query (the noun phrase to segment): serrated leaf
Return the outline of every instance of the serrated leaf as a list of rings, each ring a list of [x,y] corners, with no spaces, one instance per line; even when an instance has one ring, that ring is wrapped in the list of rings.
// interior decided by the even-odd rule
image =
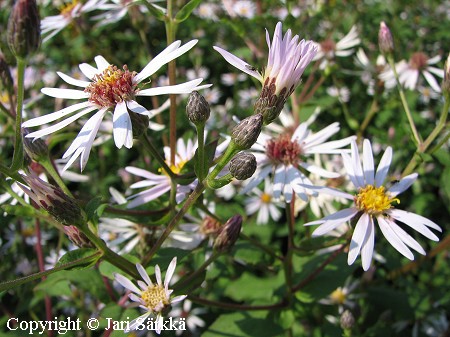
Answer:
[[[186,5],[182,7],[180,11],[176,14],[175,19],[178,23],[185,21],[191,14],[195,8],[199,5],[202,0],[190,0]]]
[[[78,261],[81,263],[76,264],[71,267],[65,270],[80,270],[84,269],[89,268],[94,265],[98,261],[101,256],[100,254],[95,254],[99,251],[93,248],[81,248],[74,250],[70,251],[65,254],[60,258],[55,267],[59,267],[68,264],[72,264]]]

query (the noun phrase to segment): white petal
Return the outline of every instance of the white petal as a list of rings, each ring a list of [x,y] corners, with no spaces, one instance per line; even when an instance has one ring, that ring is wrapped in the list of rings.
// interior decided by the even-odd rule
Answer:
[[[354,230],[351,241],[348,256],[348,263],[349,265],[353,264],[360,252],[362,247],[362,245],[366,236],[366,232],[369,225],[369,220],[370,216],[364,212],[359,219]]]
[[[78,103],[57,111],[52,113],[31,119],[27,121],[22,124],[23,127],[32,127],[45,124],[52,122],[78,110],[82,109],[89,106],[90,104],[88,101],[84,102]],[[89,112],[98,108],[94,106],[91,106]]]
[[[362,169],[360,157],[357,145],[355,141],[353,141],[351,145],[352,161],[353,169],[355,176],[356,179],[358,183],[357,187],[361,187],[365,186],[364,182],[363,171]]]
[[[54,88],[42,88],[41,91],[44,94],[52,97],[66,99],[78,99],[87,98],[89,97],[89,93],[87,93],[81,90],[72,89]]]
[[[87,77],[92,80],[94,77],[96,75],[102,72],[98,70],[98,69],[86,63],[83,63],[79,65],[79,67],[82,73]]]
[[[77,86],[86,88],[87,86],[92,83],[88,81],[79,80],[71,77],[61,72],[57,72],[57,73],[66,83]]]
[[[312,236],[320,236],[336,228],[347,221],[348,221],[352,218],[357,214],[357,210],[353,208],[348,208],[337,212],[322,219],[322,221],[327,220],[323,224],[318,227],[312,234]],[[304,226],[309,225],[308,223]]]
[[[369,269],[371,264],[374,248],[375,230],[373,221],[372,217],[369,216],[369,220],[367,229],[365,239],[362,245],[361,252],[362,267],[366,271]]]
[[[167,289],[175,270],[177,262],[177,258],[175,257],[174,257],[168,267],[165,277],[164,285],[166,289]]]
[[[155,275],[157,280],[157,284],[161,286],[162,286],[162,282],[161,271],[159,265],[156,265],[155,268]]]
[[[300,165],[304,168],[310,172],[318,175],[325,178],[337,178],[341,176],[339,173],[331,172],[324,169],[320,167],[306,163],[307,162],[301,162]]]
[[[146,89],[142,90],[138,92],[137,96],[152,96],[168,94],[186,94],[190,93],[194,90],[198,89],[198,85],[204,80],[200,78],[188,82],[170,86],[165,86]]]
[[[398,251],[403,255],[409,259],[412,260],[414,259],[414,255],[398,236],[395,231],[391,228],[390,224],[385,220],[383,216],[378,216],[380,217],[377,217],[378,224],[383,234],[390,244]]]
[[[147,284],[148,286],[152,286],[153,284],[149,276],[142,265],[140,264],[136,264],[136,267],[139,273],[142,278]]]
[[[98,69],[98,73],[101,73],[110,66],[109,62],[107,62],[105,58],[103,56],[99,55],[94,58],[94,59],[96,63]]]
[[[422,73],[424,76],[429,85],[431,86],[434,91],[439,92],[441,91],[440,85],[439,84],[433,75],[431,75],[428,71],[424,70],[423,69]]]
[[[280,165],[276,170],[274,176],[273,192],[273,196],[275,199],[279,199],[285,183],[286,171],[286,169],[284,165]]]
[[[152,179],[159,178],[162,176],[154,174],[146,170],[135,167],[129,166],[128,165],[125,169],[126,171],[130,173],[147,179]]]
[[[354,196],[350,194],[336,189],[323,186],[315,186],[303,184],[299,184],[302,186],[307,189],[319,192],[324,194],[331,195],[337,197],[344,198],[349,200],[353,200]]]
[[[141,290],[134,285],[129,279],[120,274],[114,274],[115,280],[124,287],[136,293],[136,294],[140,294],[141,292]]]
[[[221,48],[216,46],[212,47],[223,56],[227,62],[244,72],[259,80],[262,84],[263,83],[263,79],[261,75],[250,65],[241,59]]]
[[[371,144],[369,140],[365,138],[363,145],[363,170],[364,174],[365,182],[368,185],[374,185],[374,174],[375,176],[374,167],[373,154]]]
[[[408,246],[423,255],[427,255],[425,251],[416,240],[399,226],[392,220],[389,218],[385,218],[386,221],[399,238],[403,242]]]
[[[408,189],[415,181],[417,179],[418,175],[417,173],[413,173],[403,178],[397,183],[395,184],[388,190],[391,196],[394,197]]]
[[[157,198],[171,189],[169,184],[162,184],[150,189],[139,193],[135,195],[130,196],[133,200],[128,203],[127,207],[128,209],[133,208],[151,201]]]
[[[133,100],[126,102],[127,107],[132,111],[139,114],[148,115],[149,111],[144,107]]]
[[[113,120],[113,130],[114,140],[116,147],[120,149],[124,144],[127,148],[131,148],[132,144],[132,128],[131,121],[125,102],[122,102],[117,104],[114,111]]]
[[[378,165],[375,177],[375,185],[378,187],[382,186],[385,179],[386,179],[392,159],[392,147],[387,147]]]
[[[395,219],[400,221],[404,223],[420,233],[431,240],[435,241],[439,241],[439,239],[434,233],[429,230],[427,226],[428,226],[439,231],[442,231],[440,227],[431,221],[419,215],[412,213],[396,209],[391,209],[385,212]]]

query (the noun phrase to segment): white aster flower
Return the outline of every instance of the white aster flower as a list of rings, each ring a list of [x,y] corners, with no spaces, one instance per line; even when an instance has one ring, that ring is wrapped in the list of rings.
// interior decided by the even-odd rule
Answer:
[[[101,238],[107,242],[109,247],[120,254],[130,253],[141,241],[145,240],[145,237],[149,232],[147,228],[143,226],[128,220],[119,218],[107,218],[104,217],[100,218],[99,229]]]
[[[348,137],[341,140],[331,141],[326,141],[340,130],[339,123],[335,122],[317,133],[312,133],[308,127],[308,123],[301,123],[291,135],[288,131],[273,137],[265,133],[261,133],[256,143],[252,146],[251,150],[258,162],[258,168],[252,179],[244,188],[240,193],[246,193],[251,190],[271,174],[273,174],[273,198],[278,199],[283,195],[286,202],[291,202],[294,191],[301,199],[308,201],[307,190],[301,185],[312,185],[311,180],[304,174],[303,170],[313,173],[325,178],[336,178],[340,176],[338,173],[328,171],[307,161],[308,157],[318,154],[339,154],[343,152],[343,147],[349,144],[354,137]]]
[[[256,13],[256,5],[253,1],[245,0],[240,0],[235,2],[232,8],[233,12],[238,16],[250,19],[254,17]]]
[[[247,75],[242,73],[237,74],[233,73],[225,73],[221,75],[221,83],[227,86],[232,86],[236,85],[236,82],[242,82],[246,80],[247,79]]]
[[[264,185],[264,192],[257,188],[253,189],[252,192],[256,195],[248,197],[245,201],[245,207],[247,215],[251,215],[257,212],[256,224],[267,224],[271,218],[275,221],[279,220],[282,214],[278,207],[283,207],[280,201],[274,200],[273,195],[273,186],[267,178]]]
[[[81,3],[77,0],[73,0],[63,8],[58,15],[46,17],[41,21],[41,34],[46,37],[43,40],[44,43],[57,34],[66,27],[68,26],[78,18],[84,13],[90,12],[96,10],[103,4],[107,1],[105,0],[88,0],[85,4]]]
[[[145,180],[140,181],[131,185],[130,188],[139,188],[152,186],[151,188],[138,193],[129,197],[130,201],[127,206],[129,208],[133,208],[151,201],[168,192],[171,188],[171,180],[167,173],[162,168],[161,170],[162,174],[155,174],[146,170],[135,167],[129,166],[124,169],[130,173],[145,178]],[[177,142],[177,151],[174,164],[170,166],[171,170],[176,174],[180,173],[185,164],[194,156],[198,144],[188,140],[186,145],[181,137]],[[178,203],[185,199],[186,195],[195,187],[196,181],[188,185],[177,185],[177,192],[176,199]],[[170,150],[168,147],[164,147],[166,162],[170,164]]]
[[[147,311],[147,312],[132,321],[124,332],[126,333],[136,329],[141,324],[152,314],[156,316],[158,322],[162,317],[162,310],[170,305],[181,301],[185,299],[187,295],[178,296],[171,298],[173,290],[169,290],[169,283],[175,271],[177,261],[177,257],[174,257],[168,267],[163,284],[162,280],[160,267],[156,264],[155,269],[155,274],[157,283],[153,284],[149,276],[141,264],[136,264],[136,268],[144,281],[138,280],[137,283],[140,288],[139,288],[128,279],[120,274],[115,274],[115,280],[127,289],[135,293],[128,296],[131,300],[140,304],[139,307]],[[156,331],[160,335],[161,329],[158,323]]]
[[[340,102],[342,103],[346,103],[349,101],[350,97],[350,90],[346,87],[336,88],[338,87],[333,86],[332,87],[328,87],[326,90],[327,94],[332,97],[337,97]]]
[[[193,12],[196,13],[200,18],[207,19],[214,21],[218,21],[219,20],[218,13],[220,10],[220,6],[216,4],[204,2],[203,2],[196,8],[197,9]]]
[[[321,42],[318,46],[318,51],[313,60],[322,60],[320,66],[321,70],[322,69],[326,68],[329,63],[334,61],[335,57],[346,57],[351,55],[354,51],[353,47],[357,45],[361,42],[357,31],[356,26],[352,26],[352,27],[347,35],[337,42],[332,39],[328,39]]]
[[[42,92],[47,95],[58,98],[73,99],[87,99],[86,101],[78,103],[47,115],[29,120],[23,123],[23,127],[32,127],[49,123],[75,113],[62,121],[44,129],[30,133],[26,137],[40,138],[63,128],[90,112],[97,111],[84,125],[76,138],[67,151],[63,154],[63,158],[70,158],[63,169],[67,169],[80,155],[80,166],[82,171],[87,162],[95,138],[104,116],[110,111],[113,111],[113,133],[115,144],[118,148],[131,148],[133,144],[132,120],[130,115],[134,113],[149,117],[153,116],[155,112],[148,110],[136,102],[136,96],[151,96],[167,94],[178,94],[189,93],[209,86],[210,85],[197,86],[202,82],[202,78],[176,85],[151,88],[147,89],[139,89],[138,85],[157,71],[164,65],[188,51],[196,44],[198,40],[193,40],[180,47],[181,41],[176,41],[170,45],[148,63],[140,73],[130,72],[126,66],[120,69],[110,64],[101,56],[95,57],[97,68],[85,63],[79,65],[80,69],[91,81],[79,80],[58,72],[58,74],[66,83],[84,88],[80,90],[55,88],[43,88]]]
[[[180,305],[176,307],[169,313],[169,317],[174,317],[176,321],[180,318],[185,318],[188,329],[195,334],[199,328],[205,327],[205,323],[198,315],[207,313],[207,310],[204,308],[192,308],[192,302],[188,300],[185,300],[182,306]],[[183,330],[177,330],[176,335],[178,336],[183,334]]]
[[[264,121],[267,125],[278,116],[286,100],[300,83],[302,75],[305,69],[317,53],[317,47],[315,43],[311,41],[300,40],[298,35],[293,36],[289,29],[283,37],[282,31],[282,25],[279,21],[276,26],[272,42],[271,43],[268,31],[266,29],[266,39],[269,49],[268,61],[263,73],[258,72],[254,67],[232,54],[225,50],[216,46],[213,47],[217,51],[225,58],[225,60],[242,71],[254,77],[264,85],[257,103],[259,109],[269,111],[264,116]]]
[[[337,288],[326,298],[319,301],[319,303],[327,305],[337,305],[340,314],[342,314],[345,309],[353,309],[357,306],[356,300],[359,296],[353,292],[358,288],[360,283],[359,280],[352,281],[349,277],[345,282],[343,286]]]
[[[396,64],[396,70],[398,74],[400,84],[405,88],[411,90],[415,90],[420,80],[420,75],[422,75],[433,90],[439,93],[441,92],[440,84],[433,75],[443,78],[444,76],[444,70],[433,66],[441,60],[441,56],[439,55],[429,58],[424,52],[416,52],[410,58],[409,63],[403,60]],[[396,84],[394,73],[392,69],[388,68],[387,70],[380,74],[380,79],[386,82],[386,87],[391,88],[395,86]]]
[[[307,187],[318,191],[349,199],[354,201],[354,206],[325,217],[320,220],[311,222],[304,225],[320,225],[311,235],[316,236],[321,236],[336,228],[342,224],[353,219],[358,219],[351,240],[348,257],[348,264],[352,265],[360,253],[361,255],[363,269],[368,270],[371,264],[374,249],[375,237],[375,231],[374,220],[377,220],[380,230],[391,245],[408,259],[413,260],[414,256],[409,247],[424,255],[425,251],[416,240],[397,224],[396,220],[408,225],[429,239],[435,241],[440,240],[429,228],[442,231],[438,225],[426,218],[416,214],[394,208],[393,203],[401,203],[397,196],[411,186],[418,176],[415,172],[403,178],[399,182],[388,188],[383,185],[388,173],[392,158],[392,149],[388,147],[382,157],[376,171],[375,170],[371,142],[364,140],[362,166],[356,143],[352,141],[352,148],[351,157],[343,152],[344,165],[351,182],[357,189],[357,194],[353,195],[326,187]]]

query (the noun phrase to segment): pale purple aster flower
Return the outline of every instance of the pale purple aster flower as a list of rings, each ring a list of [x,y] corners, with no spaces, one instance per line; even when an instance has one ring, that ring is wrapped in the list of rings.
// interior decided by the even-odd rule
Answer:
[[[417,173],[410,174],[387,189],[383,184],[387,176],[392,159],[392,149],[387,147],[375,172],[374,160],[370,141],[364,140],[362,166],[356,143],[352,142],[351,158],[346,152],[342,154],[348,176],[358,192],[354,195],[326,187],[318,187],[306,186],[312,189],[354,201],[354,206],[342,210],[316,221],[310,222],[304,225],[320,225],[311,235],[316,236],[321,236],[331,231],[344,223],[353,219],[358,219],[351,240],[348,257],[348,264],[352,265],[360,253],[361,255],[363,269],[368,270],[371,264],[374,249],[375,237],[375,219],[377,221],[382,233],[392,246],[408,259],[413,260],[414,256],[409,247],[424,255],[425,251],[415,239],[398,225],[395,221],[399,221],[414,229],[429,239],[435,241],[440,240],[429,228],[442,231],[438,225],[426,218],[416,214],[394,208],[393,203],[401,203],[397,196],[410,187],[417,178]]]
[[[278,22],[276,26],[273,38],[271,43],[268,31],[266,29],[266,39],[269,49],[268,61],[263,73],[258,72],[254,67],[224,49],[214,46],[214,49],[220,53],[225,59],[228,62],[242,71],[256,78],[263,84],[263,88],[256,104],[255,109],[263,113],[265,125],[271,123],[279,114],[286,100],[300,83],[302,75],[305,69],[317,53],[317,45],[312,41],[299,40],[299,35],[292,36],[292,31],[289,29],[283,37],[282,31],[282,23]]]
[[[441,60],[441,56],[439,55],[429,58],[424,52],[416,52],[410,58],[409,63],[403,60],[396,64],[396,68],[399,78],[400,84],[405,88],[411,90],[415,90],[419,82],[420,76],[421,74],[433,90],[440,93],[441,91],[440,85],[433,75],[444,79],[444,70],[433,66]],[[389,88],[394,87],[396,83],[393,70],[389,67],[387,70],[380,74],[380,79],[386,82],[386,86]]]
[[[171,188],[171,180],[167,173],[161,168],[162,174],[155,174],[146,170],[135,167],[129,166],[124,169],[130,173],[145,178],[145,180],[140,181],[131,185],[130,188],[135,188],[152,187],[129,197],[130,201],[127,206],[129,208],[133,208],[151,201],[168,192]],[[174,164],[169,166],[173,172],[178,174],[189,160],[193,158],[198,144],[189,139],[186,143],[180,138],[177,142],[177,151]],[[178,203],[185,199],[186,195],[194,188],[197,181],[195,180],[194,182],[188,185],[177,185],[177,192],[176,199]],[[170,163],[170,150],[168,147],[164,147],[165,158],[167,163]]]
[[[312,133],[307,123],[303,123],[298,126],[292,134],[286,131],[275,136],[272,136],[262,132],[259,137],[256,143],[252,146],[251,150],[258,162],[258,168],[252,179],[244,188],[240,193],[246,193],[254,188],[272,173],[273,175],[273,198],[278,199],[283,195],[286,202],[290,202],[294,192],[303,200],[308,201],[307,190],[301,185],[312,185],[311,180],[305,175],[304,170],[318,175],[325,178],[338,178],[340,174],[328,171],[309,162],[307,159],[315,154],[340,154],[345,151],[342,147],[349,145],[355,137],[348,137],[340,140],[330,141],[326,141],[340,130],[339,123],[336,122],[316,133]]]
[[[203,78],[171,86],[156,87],[147,89],[139,89],[138,85],[157,71],[164,65],[188,51],[196,44],[198,40],[193,40],[180,47],[182,41],[175,41],[149,62],[140,73],[130,72],[126,66],[120,69],[110,64],[101,56],[95,57],[97,68],[85,63],[79,65],[80,69],[91,81],[79,80],[59,72],[57,73],[66,83],[83,88],[82,90],[55,88],[43,88],[42,92],[47,95],[58,98],[73,99],[86,99],[86,101],[72,105],[56,112],[29,120],[23,123],[23,127],[33,127],[49,123],[75,113],[71,116],[58,123],[27,135],[27,137],[40,138],[62,129],[90,112],[97,111],[85,124],[67,151],[63,154],[63,158],[70,158],[64,168],[65,171],[79,156],[81,171],[85,167],[95,138],[104,117],[109,111],[113,111],[113,133],[115,144],[119,149],[123,146],[131,149],[133,142],[132,117],[133,113],[149,117],[153,117],[155,113],[146,109],[134,100],[139,96],[151,96],[167,94],[182,94],[209,87],[210,85],[199,86]]]
[[[162,283],[161,271],[158,265],[155,266],[155,275],[157,282],[156,284],[152,283],[151,279],[141,264],[136,264],[136,268],[144,281],[139,280],[137,281],[138,287],[123,275],[115,274],[115,280],[127,289],[134,293],[129,295],[129,297],[132,301],[139,303],[139,307],[147,311],[146,313],[133,320],[124,331],[126,333],[136,329],[141,324],[152,314],[155,315],[158,322],[162,317],[162,310],[170,305],[181,301],[185,299],[188,295],[182,295],[171,298],[172,290],[169,289],[169,284],[176,268],[177,259],[175,256],[169,265],[165,276],[164,283]],[[156,333],[160,334],[162,327],[157,324]]]

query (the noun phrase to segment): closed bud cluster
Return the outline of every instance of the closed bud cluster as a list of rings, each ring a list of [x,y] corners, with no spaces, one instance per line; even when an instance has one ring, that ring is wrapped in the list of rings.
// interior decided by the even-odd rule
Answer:
[[[349,310],[345,310],[342,314],[340,318],[340,322],[341,328],[345,330],[349,330],[352,329],[355,323],[355,319],[353,315]]]
[[[215,239],[213,248],[219,252],[224,252],[232,248],[237,240],[239,236],[242,226],[242,217],[239,215],[235,215],[228,220],[220,229],[217,238]]]
[[[442,84],[442,91],[445,96],[448,99],[446,100],[450,100],[450,52],[449,54],[446,61],[444,65],[444,78]]]
[[[381,53],[385,54],[389,54],[393,52],[394,50],[394,44],[392,35],[390,30],[384,22],[383,21],[380,23],[380,27],[378,36],[378,40],[379,46]]]
[[[94,248],[94,246],[91,241],[87,238],[85,234],[79,230],[76,226],[64,226],[63,230],[70,240],[73,243],[80,248]]]
[[[60,188],[52,186],[52,185],[42,180],[34,173],[31,173],[27,176],[22,176],[24,180],[28,185],[27,186],[20,184],[20,186],[25,193],[40,207],[44,209],[56,220],[60,223],[67,226],[72,225],[78,226],[83,224],[85,220],[83,216],[80,208],[74,199],[65,194]]]
[[[208,103],[205,98],[196,91],[194,91],[190,94],[186,108],[187,117],[193,124],[197,125],[201,125],[205,123],[209,119],[210,115],[210,107]]]
[[[11,97],[13,96],[14,92],[14,85],[13,78],[10,71],[8,64],[3,54],[1,52],[0,54],[0,75],[1,87],[3,87],[8,93]]]
[[[234,127],[231,134],[231,139],[237,146],[238,150],[245,150],[250,148],[256,141],[262,129],[263,117],[261,114],[256,114],[242,120],[239,124]]]
[[[245,180],[251,177],[254,173],[256,171],[257,165],[256,159],[254,155],[250,153],[240,153],[234,157],[230,162],[229,166],[229,170],[233,177],[239,180]]]
[[[26,136],[29,132],[28,128],[23,128],[22,131],[22,138],[25,150],[27,155],[33,160],[39,162],[39,161],[48,157],[48,149],[47,145],[44,140],[40,139],[41,138],[33,140],[31,138],[27,138]]]
[[[7,34],[8,44],[13,54],[18,58],[24,59],[34,53],[38,48],[41,42],[40,19],[36,0],[17,0],[12,10],[8,23]]]

